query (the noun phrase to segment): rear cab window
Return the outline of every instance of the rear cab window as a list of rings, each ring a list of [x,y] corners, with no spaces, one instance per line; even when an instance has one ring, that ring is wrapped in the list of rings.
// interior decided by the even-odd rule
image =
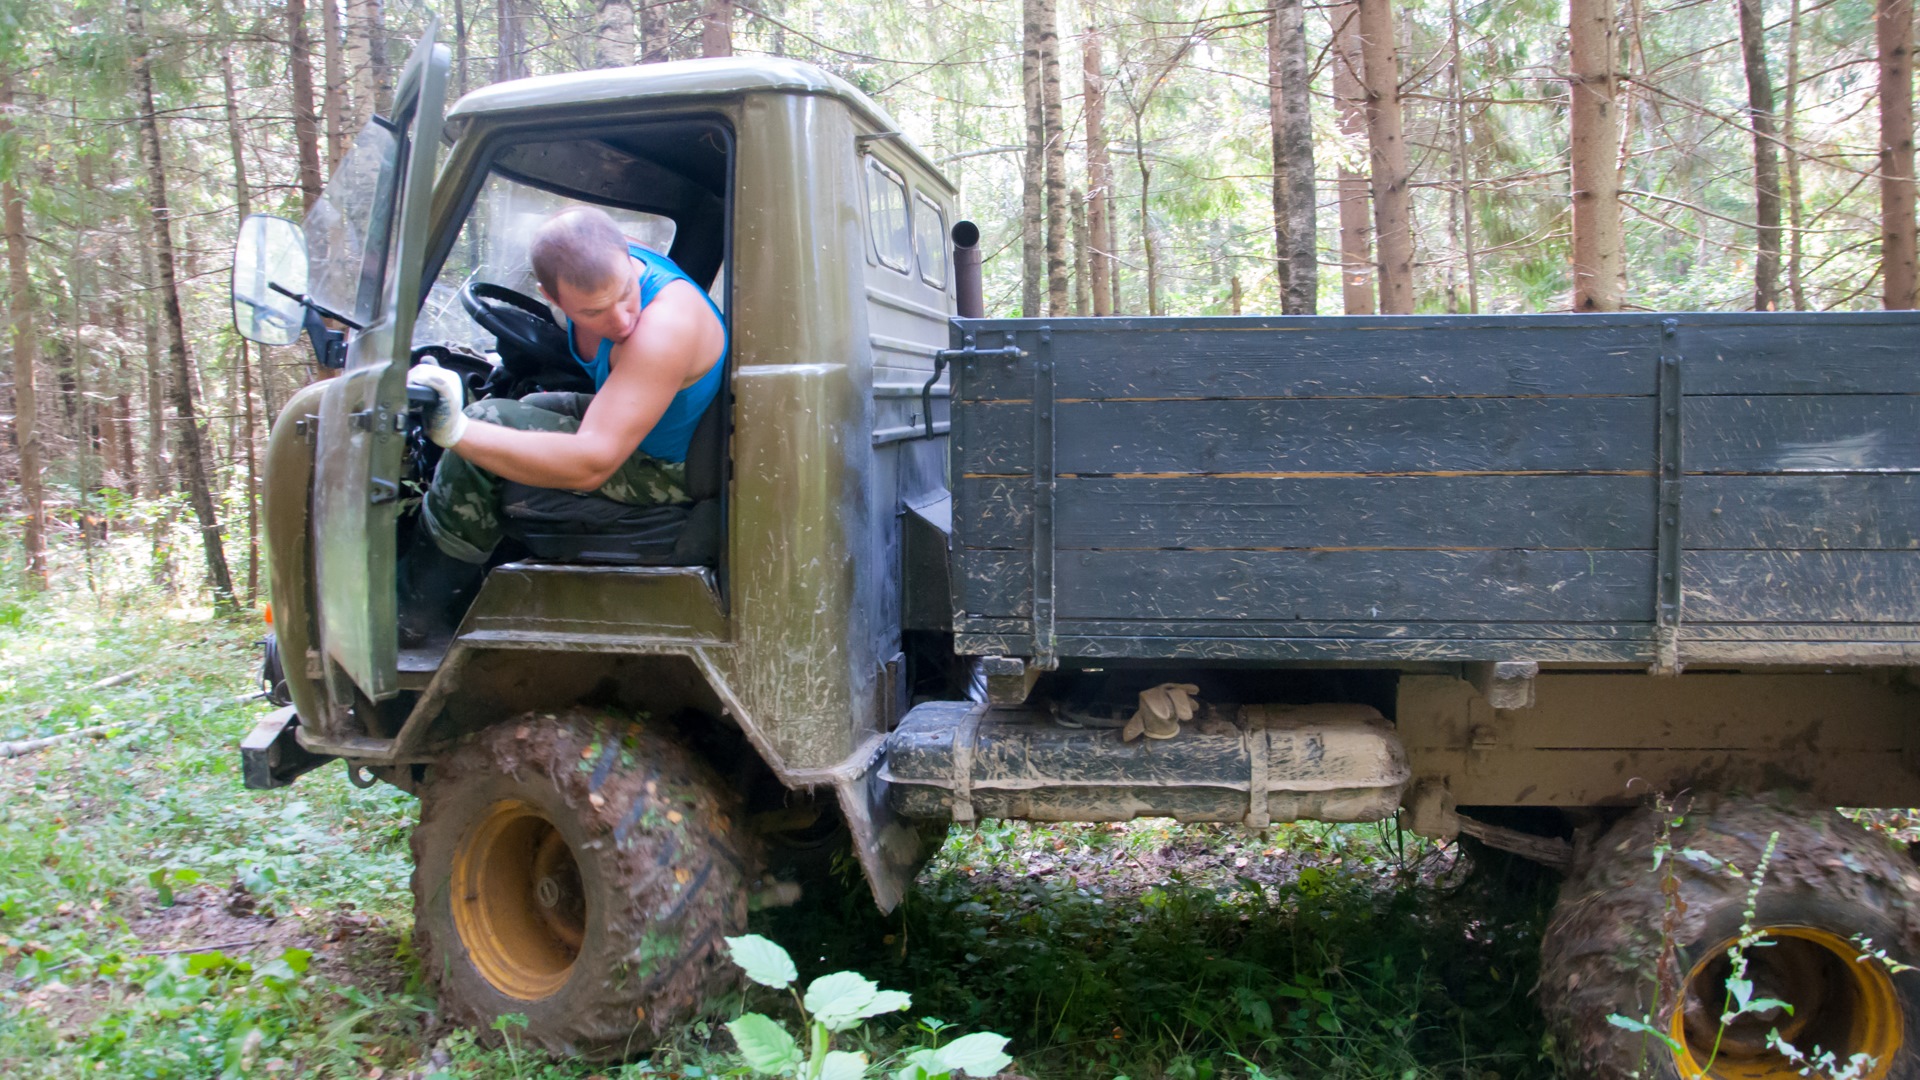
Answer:
[[[869,156],[866,172],[869,218],[875,256],[881,264],[904,274],[911,274],[913,256],[908,197],[906,184],[899,174],[877,160]]]

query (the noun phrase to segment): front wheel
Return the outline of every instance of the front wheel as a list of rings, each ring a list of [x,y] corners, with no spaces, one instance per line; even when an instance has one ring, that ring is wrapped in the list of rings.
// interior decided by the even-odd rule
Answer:
[[[1863,1080],[1920,1079],[1920,973],[1906,967],[1920,959],[1920,872],[1890,843],[1830,811],[1811,813],[1760,800],[1729,801],[1711,813],[1669,818],[1647,810],[1626,817],[1582,854],[1544,937],[1539,997],[1572,1073],[1604,1080],[1848,1076]],[[1742,960],[1751,1002],[1781,1002],[1738,1008]]]
[[[470,737],[429,771],[421,791],[422,818],[413,835],[416,948],[448,1018],[485,1032],[501,1016],[524,1016],[527,1026],[512,1033],[557,1055],[612,1060],[631,1057],[700,1012],[707,998],[735,986],[737,973],[725,956],[723,937],[744,931],[754,854],[740,836],[735,802],[716,776],[664,726],[582,709],[506,722]]]

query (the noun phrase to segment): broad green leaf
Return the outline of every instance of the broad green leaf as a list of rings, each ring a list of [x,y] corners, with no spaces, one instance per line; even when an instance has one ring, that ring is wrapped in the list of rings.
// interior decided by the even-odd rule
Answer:
[[[863,1080],[866,1072],[867,1058],[865,1054],[842,1051],[830,1051],[824,1058],[818,1080]]]
[[[868,1014],[865,1010],[878,994],[878,985],[855,972],[841,971],[823,976],[813,981],[807,989],[803,1002],[808,1013],[831,1030],[838,1031],[854,1026]]]
[[[289,948],[283,952],[281,959],[295,972],[299,974],[305,974],[308,969],[312,954],[310,950],[297,948]]]
[[[894,1074],[894,1080],[927,1080],[936,1074],[937,1064],[937,1051],[932,1049],[919,1049],[908,1054],[905,1065]]]
[[[1637,1019],[1618,1014],[1610,1014],[1607,1019],[1610,1025],[1625,1030],[1653,1037],[1665,1044],[1676,1054],[1681,1050],[1680,1044],[1669,1034],[1644,1020]]]
[[[911,1005],[911,996],[906,991],[880,990],[868,1004],[862,1016],[871,1017],[893,1012],[906,1011]]]
[[[959,1071],[975,1077],[988,1077],[1003,1070],[1013,1060],[1003,1052],[1009,1038],[989,1032],[980,1032],[961,1037],[935,1051],[940,1071]]]
[[[752,934],[726,938],[732,959],[753,982],[776,989],[785,989],[797,979],[797,970],[789,954],[777,944],[761,936]]]
[[[747,1013],[725,1025],[735,1039],[744,1062],[758,1074],[779,1076],[789,1073],[805,1059],[793,1038],[775,1022],[762,1014]]]

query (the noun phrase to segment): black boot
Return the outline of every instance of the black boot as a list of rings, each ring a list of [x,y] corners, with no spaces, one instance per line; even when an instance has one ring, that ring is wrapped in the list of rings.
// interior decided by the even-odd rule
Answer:
[[[484,573],[484,565],[465,562],[441,551],[424,525],[417,525],[410,543],[397,566],[399,642],[402,648],[415,648],[433,638],[451,636]]]

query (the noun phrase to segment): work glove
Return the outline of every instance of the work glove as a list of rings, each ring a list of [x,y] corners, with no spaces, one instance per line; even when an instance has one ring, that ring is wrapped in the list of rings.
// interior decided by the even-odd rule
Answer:
[[[407,384],[432,389],[436,395],[436,402],[425,407],[423,418],[427,435],[437,445],[444,448],[453,447],[464,435],[468,421],[464,413],[465,395],[463,382],[457,374],[430,362],[423,361],[409,368]]]
[[[1197,684],[1165,683],[1139,693],[1139,708],[1122,731],[1123,741],[1131,742],[1142,735],[1154,739],[1171,739],[1179,734],[1181,723],[1191,721],[1196,714]]]

